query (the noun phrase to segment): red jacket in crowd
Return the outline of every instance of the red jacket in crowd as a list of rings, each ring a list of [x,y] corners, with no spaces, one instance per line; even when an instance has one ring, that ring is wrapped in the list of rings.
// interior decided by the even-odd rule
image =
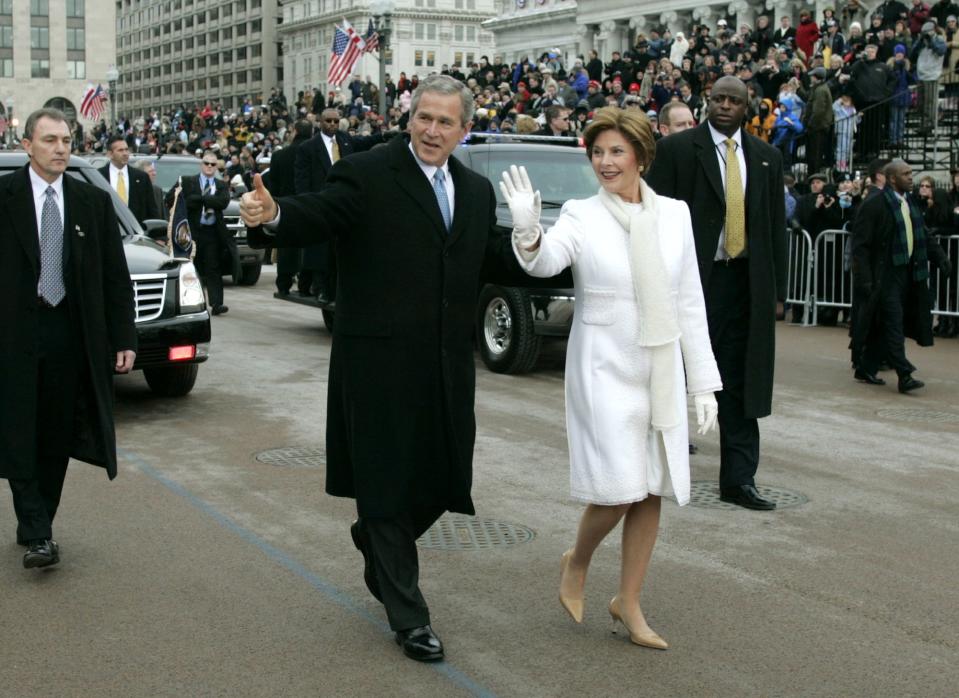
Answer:
[[[807,64],[811,61],[813,54],[813,48],[815,44],[820,38],[820,32],[818,24],[810,19],[803,19],[796,30],[796,47],[803,52]]]

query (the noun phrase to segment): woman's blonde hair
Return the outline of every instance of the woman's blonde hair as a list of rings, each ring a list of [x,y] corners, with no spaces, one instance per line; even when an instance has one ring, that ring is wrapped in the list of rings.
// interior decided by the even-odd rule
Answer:
[[[516,133],[525,134],[533,134],[539,130],[539,125],[535,119],[525,114],[522,114],[517,116],[515,124],[515,129]]]
[[[619,132],[631,145],[638,163],[644,170],[648,170],[655,156],[656,145],[651,123],[647,116],[640,110],[624,110],[617,107],[605,107],[596,111],[593,119],[588,125],[583,135],[588,160],[592,157],[592,148],[599,135],[605,131],[612,130]]]

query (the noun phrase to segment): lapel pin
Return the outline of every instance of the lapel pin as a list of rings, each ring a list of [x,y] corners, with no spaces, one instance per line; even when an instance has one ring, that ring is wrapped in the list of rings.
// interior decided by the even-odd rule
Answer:
[[[765,161],[763,161],[762,164],[764,166],[768,166],[768,163]]]
[[[78,237],[84,237],[85,233],[81,230],[79,225],[75,225],[75,230],[77,234]]]

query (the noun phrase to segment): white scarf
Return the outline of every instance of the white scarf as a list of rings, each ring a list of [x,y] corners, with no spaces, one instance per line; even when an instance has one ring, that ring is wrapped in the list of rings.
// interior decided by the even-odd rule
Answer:
[[[675,392],[675,344],[681,334],[678,323],[677,310],[670,291],[670,286],[658,239],[658,217],[657,194],[640,178],[642,209],[632,213],[624,206],[621,198],[600,187],[599,198],[611,214],[629,234],[630,242],[629,247],[630,267],[638,310],[638,345],[650,348],[651,361],[650,400],[652,427],[661,431],[679,426],[679,420]]]

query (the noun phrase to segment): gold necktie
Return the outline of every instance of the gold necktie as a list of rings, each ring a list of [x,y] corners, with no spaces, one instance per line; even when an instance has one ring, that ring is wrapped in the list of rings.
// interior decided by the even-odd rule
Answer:
[[[726,147],[726,192],[725,235],[724,249],[730,258],[737,258],[745,248],[745,206],[743,186],[736,149],[736,142],[728,137],[725,141]]]
[[[116,190],[118,195],[125,204],[128,203],[128,199],[123,172],[119,171],[117,174],[117,186]]]
[[[338,144],[334,137],[332,141],[332,161],[333,163],[337,162],[340,158],[340,153],[339,149]]]
[[[901,210],[904,221],[906,235],[908,256],[911,258],[913,252],[914,238],[913,229],[909,205],[905,198],[901,198]]]

